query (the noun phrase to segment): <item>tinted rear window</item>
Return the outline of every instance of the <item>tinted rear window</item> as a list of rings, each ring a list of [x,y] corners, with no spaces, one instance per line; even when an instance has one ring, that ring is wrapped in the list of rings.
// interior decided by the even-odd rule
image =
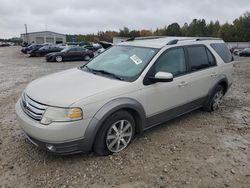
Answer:
[[[191,72],[192,71],[196,71],[201,69],[206,68],[210,66],[206,50],[206,48],[202,46],[192,46],[187,48],[189,56],[189,60],[190,60],[189,64]]]
[[[232,61],[233,59],[231,54],[228,48],[225,43],[214,43],[212,44],[211,45],[211,46],[223,60],[226,63],[228,63]]]

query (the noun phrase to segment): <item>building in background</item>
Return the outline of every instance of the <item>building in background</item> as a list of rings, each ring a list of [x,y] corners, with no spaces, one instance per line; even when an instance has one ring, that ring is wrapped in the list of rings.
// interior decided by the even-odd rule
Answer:
[[[62,43],[66,43],[66,35],[50,31],[42,31],[38,32],[31,32],[26,34],[26,33],[21,34],[21,38],[23,41],[24,42],[31,43],[33,42],[38,44],[47,43],[52,43],[57,44]]]

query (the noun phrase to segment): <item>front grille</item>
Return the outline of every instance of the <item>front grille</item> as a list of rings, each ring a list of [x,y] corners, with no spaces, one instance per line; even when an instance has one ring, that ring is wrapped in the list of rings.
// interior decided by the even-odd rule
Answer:
[[[25,113],[26,114],[33,119],[37,121],[39,121],[41,120],[44,113],[47,107],[47,105],[42,104],[38,102],[37,102],[29,97],[28,95],[24,93],[21,99],[21,104],[22,108]]]

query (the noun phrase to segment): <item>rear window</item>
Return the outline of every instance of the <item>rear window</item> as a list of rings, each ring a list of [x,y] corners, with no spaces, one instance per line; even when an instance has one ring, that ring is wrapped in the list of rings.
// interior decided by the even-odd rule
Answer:
[[[215,43],[211,44],[211,46],[223,60],[226,63],[228,63],[232,61],[233,59],[232,55],[225,43]]]

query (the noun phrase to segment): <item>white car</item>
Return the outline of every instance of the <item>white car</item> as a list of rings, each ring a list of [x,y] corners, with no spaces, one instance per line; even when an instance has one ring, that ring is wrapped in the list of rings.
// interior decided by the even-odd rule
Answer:
[[[82,152],[94,151],[102,156],[122,151],[130,144],[135,135],[141,133],[145,130],[198,108],[202,108],[209,112],[218,109],[224,95],[232,84],[233,57],[222,39],[214,38],[167,37],[151,39],[139,38],[118,44],[108,49],[85,65],[43,77],[34,81],[29,84],[16,104],[16,111],[21,127],[31,142],[35,145],[57,154],[70,154]]]

